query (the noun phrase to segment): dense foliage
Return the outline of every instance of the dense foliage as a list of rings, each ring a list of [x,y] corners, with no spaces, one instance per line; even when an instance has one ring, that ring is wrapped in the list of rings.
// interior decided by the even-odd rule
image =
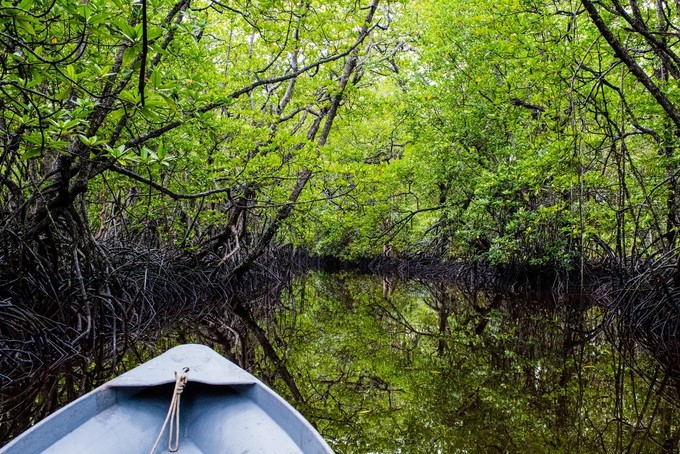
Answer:
[[[389,6],[379,10],[377,0],[365,8],[351,2],[318,5],[308,2],[262,2],[228,6],[213,2],[143,2],[136,3],[112,2],[26,2],[3,6],[0,19],[3,28],[2,121],[3,142],[2,183],[4,235],[18,237],[21,244],[42,243],[58,229],[82,225],[95,240],[111,238],[130,242],[141,236],[145,242],[226,250],[224,257],[239,253],[247,263],[264,249],[310,179],[321,167],[323,148],[346,95],[361,81],[363,61],[371,59],[382,22],[389,22]]]
[[[20,308],[6,310],[12,338],[22,346],[48,330],[24,333],[19,327],[34,315],[65,325],[57,329],[59,340],[83,341],[100,333],[115,333],[118,326],[144,326],[165,301],[189,306],[223,296],[228,282],[244,274],[256,259],[271,250],[280,229],[295,207],[311,207],[313,194],[306,187],[323,185],[330,136],[345,105],[362,91],[367,65],[380,66],[380,55],[395,51],[384,43],[396,5],[352,2],[268,1],[224,4],[210,1],[40,1],[4,2],[0,8],[0,131],[0,300]]]
[[[396,2],[250,1],[223,3],[211,1],[40,1],[7,2],[0,10],[2,33],[1,125],[3,150],[0,163],[3,230],[6,257],[21,257],[44,246],[43,261],[60,263],[62,247],[88,249],[82,242],[117,242],[176,247],[211,255],[228,272],[245,268],[272,244],[289,242],[325,254],[346,256],[427,253],[445,257],[481,257],[495,262],[526,261],[573,265],[582,260],[614,257],[621,261],[667,252],[675,247],[679,203],[675,149],[680,118],[675,103],[680,63],[675,47],[678,10],[668,3],[503,0],[475,2],[414,0]]]
[[[326,399],[350,386],[378,396],[383,409],[366,411],[361,401],[330,410],[339,421],[366,420],[377,434],[397,409],[416,405],[398,396],[403,388],[428,396],[426,404],[446,415],[438,396],[457,385],[461,404],[482,408],[467,426],[500,438],[513,418],[537,418],[541,429],[511,434],[499,449],[526,444],[554,446],[574,438],[585,447],[636,444],[638,439],[597,427],[583,440],[584,427],[600,416],[573,416],[582,403],[560,401],[559,393],[571,386],[573,351],[565,347],[542,366],[513,339],[449,328],[449,308],[436,298],[430,302],[439,319],[422,306],[346,308],[348,301],[327,301],[307,313],[296,328],[305,337],[320,324],[337,337],[307,343],[302,337],[283,353],[261,325],[259,307],[241,296],[257,292],[257,280],[242,279],[285,245],[340,258],[422,256],[496,265],[518,264],[579,271],[582,285],[586,263],[608,263],[620,280],[602,287],[630,290],[602,298],[602,308],[623,334],[651,352],[670,379],[680,379],[680,282],[677,251],[680,222],[679,157],[680,3],[663,0],[544,0],[6,0],[0,8],[0,370],[32,371],[39,360],[55,371],[69,353],[97,359],[126,349],[155,322],[158,332],[190,313],[199,320],[216,311],[230,319],[219,329],[230,333],[238,320],[257,341],[296,400]],[[307,366],[298,348],[333,350],[348,370],[329,364],[309,365],[330,380],[326,394],[296,386],[281,358]],[[466,430],[444,432],[428,411],[409,420],[397,415],[394,428],[408,427],[401,442],[431,430],[433,446],[422,446],[423,452],[469,443]],[[351,339],[345,346],[345,327],[354,324],[391,336],[404,355]],[[527,398],[489,388],[489,401],[480,398],[486,382],[503,387],[514,380],[534,388]],[[541,376],[562,373],[570,380],[554,393],[539,391]],[[342,449],[356,446],[351,434],[329,420],[327,430]],[[471,345],[489,353],[499,363],[460,362]],[[392,384],[382,381],[400,367],[412,367],[414,372]],[[566,428],[563,416],[582,425],[559,440],[552,433]],[[678,441],[668,422],[652,439]],[[426,346],[438,355],[416,360],[408,355]],[[618,422],[630,410],[617,400]],[[373,299],[372,295],[349,289],[358,299]],[[638,431],[646,409],[630,425]],[[516,414],[505,412],[506,405],[524,409]],[[352,347],[369,359],[354,358]],[[96,347],[106,337],[112,346]]]
[[[675,48],[678,19],[677,7],[666,2],[561,2],[507,1],[495,2],[411,2],[401,15],[409,21],[399,24],[408,36],[410,53],[399,62],[399,70],[385,77],[371,113],[381,120],[363,118],[346,136],[354,153],[344,153],[346,161],[362,151],[352,162],[361,169],[353,173],[358,190],[355,199],[321,209],[325,222],[314,243],[323,252],[336,253],[339,248],[349,254],[386,252],[406,254],[424,252],[456,257],[482,257],[496,263],[513,262],[554,263],[569,267],[583,260],[614,259],[619,262],[660,255],[675,248],[678,219],[677,147],[677,56]]]

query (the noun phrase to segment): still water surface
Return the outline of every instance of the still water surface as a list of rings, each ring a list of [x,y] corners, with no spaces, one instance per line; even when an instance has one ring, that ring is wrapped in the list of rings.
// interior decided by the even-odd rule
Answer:
[[[247,305],[248,311],[237,316],[226,307],[186,317],[152,335],[129,337],[112,348],[111,340],[85,354],[25,373],[21,379],[9,380],[1,393],[0,441],[4,442],[30,422],[126,369],[177,343],[204,342],[255,373],[298,408],[323,434],[337,453],[352,453],[623,452],[675,452],[680,434],[677,406],[662,397],[669,386],[652,361],[607,330],[600,329],[606,311],[581,297],[509,293],[491,293],[440,282],[403,280],[349,273],[310,272],[262,293]],[[6,380],[14,371],[2,371]]]
[[[602,321],[602,309],[577,297],[490,294],[443,283],[392,280],[371,276],[311,273],[295,281],[291,290],[282,294],[282,303],[288,310],[280,312],[272,328],[280,342],[279,349],[305,397],[304,410],[339,452],[407,452],[411,453],[458,452],[662,452],[672,452],[678,432],[677,408],[658,396],[658,380],[651,385],[630,369],[619,354],[624,344],[598,329]],[[635,364],[653,375],[655,366],[640,356]],[[285,385],[276,382],[277,389],[285,394]]]

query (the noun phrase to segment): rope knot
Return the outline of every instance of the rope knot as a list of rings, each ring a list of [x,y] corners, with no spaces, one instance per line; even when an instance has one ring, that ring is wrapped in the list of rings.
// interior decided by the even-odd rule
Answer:
[[[190,369],[184,366],[181,373],[174,371],[175,379],[175,385],[169,409],[162,427],[159,433],[155,443],[149,454],[153,454],[157,447],[168,423],[170,421],[168,446],[169,452],[176,452],[179,447],[180,417],[180,403],[181,393],[183,392],[188,381],[188,373]]]
[[[174,372],[176,381],[175,394],[180,394],[183,392],[188,381],[188,375],[189,367],[183,368],[181,374],[176,371]]]

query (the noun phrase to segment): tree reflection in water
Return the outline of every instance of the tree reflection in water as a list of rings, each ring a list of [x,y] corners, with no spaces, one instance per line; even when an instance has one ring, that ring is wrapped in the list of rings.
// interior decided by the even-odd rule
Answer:
[[[671,388],[661,380],[659,369],[638,351],[623,348],[625,344],[599,330],[603,309],[577,296],[489,293],[436,282],[397,281],[357,275],[329,275],[312,273],[298,280],[282,300],[291,310],[278,314],[276,326],[286,343],[281,348],[289,368],[295,372],[306,400],[304,409],[339,452],[661,452],[677,449],[678,424],[677,407],[661,396]],[[633,358],[637,368],[652,372],[652,380],[645,380],[626,363]]]
[[[442,452],[673,452],[678,448],[679,424],[676,400],[669,394],[674,387],[650,358],[611,332],[600,329],[605,310],[577,295],[546,295],[490,292],[438,282],[409,280],[353,274],[310,272],[292,280],[289,275],[267,288],[257,285],[242,289],[230,304],[221,304],[189,316],[132,338],[121,338],[112,346],[111,336],[101,336],[101,342],[70,352],[57,352],[59,346],[42,343],[33,360],[18,361],[15,368],[3,370],[1,441],[5,441],[51,411],[116,375],[178,343],[197,342],[208,344],[263,379],[294,404],[316,425],[337,452],[425,453]],[[5,349],[5,365],[11,364],[12,349]]]

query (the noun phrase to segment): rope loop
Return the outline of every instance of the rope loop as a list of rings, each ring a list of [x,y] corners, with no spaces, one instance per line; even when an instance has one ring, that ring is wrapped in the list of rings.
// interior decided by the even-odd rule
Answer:
[[[180,373],[175,370],[175,385],[169,409],[162,427],[159,433],[155,443],[150,452],[152,454],[157,448],[167,425],[170,421],[168,443],[168,450],[175,453],[179,448],[180,418],[180,401],[181,395],[185,388],[188,381],[188,377],[189,367],[184,367]]]

